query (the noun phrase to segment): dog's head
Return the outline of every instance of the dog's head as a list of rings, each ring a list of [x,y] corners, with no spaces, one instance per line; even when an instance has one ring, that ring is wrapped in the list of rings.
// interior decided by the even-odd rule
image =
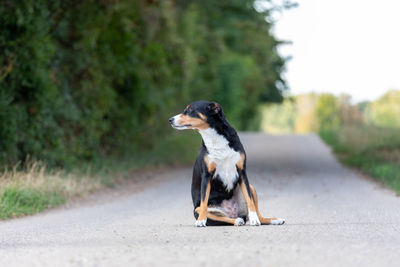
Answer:
[[[213,126],[217,123],[225,120],[225,116],[222,110],[222,108],[218,103],[205,101],[200,100],[192,103],[186,107],[182,113],[170,118],[169,121],[172,127],[179,130],[191,129],[200,130],[205,130]]]

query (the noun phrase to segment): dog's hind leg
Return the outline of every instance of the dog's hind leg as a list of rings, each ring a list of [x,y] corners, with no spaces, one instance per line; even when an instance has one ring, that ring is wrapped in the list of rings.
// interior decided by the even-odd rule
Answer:
[[[207,212],[207,218],[213,221],[220,222],[237,226],[241,226],[245,224],[245,221],[241,218],[240,217],[236,218],[231,218],[226,216],[221,213],[217,212],[219,213],[208,211]],[[199,207],[195,209],[196,213],[200,211],[200,207]]]
[[[208,218],[214,221],[223,222],[237,226],[241,226],[245,224],[245,221],[241,218],[240,217],[236,218],[236,219],[224,216],[219,216],[214,214],[210,212],[207,213],[207,218]]]
[[[252,194],[255,208],[261,224],[265,224],[267,225],[269,224],[280,225],[285,223],[285,220],[280,218],[263,218],[259,210],[258,203],[258,199],[257,194],[254,187],[251,185],[250,184],[250,189]]]
[[[258,226],[262,224],[259,218],[255,204],[254,197],[252,193],[250,188],[250,184],[248,182],[247,177],[244,170],[242,170],[242,179],[240,182],[240,188],[243,195],[245,199],[248,210],[248,217],[250,225],[254,226]]]

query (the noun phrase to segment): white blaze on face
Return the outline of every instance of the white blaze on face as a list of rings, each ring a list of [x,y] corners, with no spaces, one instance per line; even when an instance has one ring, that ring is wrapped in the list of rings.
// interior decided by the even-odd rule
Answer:
[[[210,162],[216,162],[216,169],[214,177],[219,176],[221,180],[224,184],[226,186],[227,190],[231,190],[235,181],[237,180],[238,176],[237,169],[236,165],[241,159],[240,153],[234,150],[228,145],[229,143],[225,137],[218,134],[212,127],[207,129],[199,131],[207,148],[209,154],[208,158]]]

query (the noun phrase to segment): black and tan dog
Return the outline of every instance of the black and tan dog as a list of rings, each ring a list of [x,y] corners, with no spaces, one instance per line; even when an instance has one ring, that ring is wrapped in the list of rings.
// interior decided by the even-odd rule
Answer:
[[[256,226],[263,224],[283,224],[286,220],[277,218],[265,218],[261,216],[258,207],[258,201],[256,192],[253,186],[249,184],[246,172],[246,155],[236,131],[227,121],[220,105],[216,103],[205,101],[196,101],[186,107],[183,113],[176,115],[168,120],[174,128],[180,130],[189,129],[193,129],[197,131],[201,134],[203,142],[198,154],[194,167],[191,193],[194,206],[194,215],[196,219],[195,226],[202,227],[206,226],[231,224],[237,226],[244,225],[248,219],[250,224]]]

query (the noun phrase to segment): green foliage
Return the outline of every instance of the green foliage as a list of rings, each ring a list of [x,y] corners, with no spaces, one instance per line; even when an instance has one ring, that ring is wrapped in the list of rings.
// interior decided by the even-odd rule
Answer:
[[[395,128],[379,128],[372,126],[346,126],[339,129],[322,131],[320,133],[321,138],[332,147],[334,151],[342,162],[348,165],[359,168],[368,173],[373,177],[380,181],[400,194],[400,139],[399,130]]]
[[[350,95],[342,94],[338,96],[330,94],[318,94],[312,93],[299,95],[288,98],[284,100],[282,105],[264,105],[262,109],[263,119],[262,127],[265,131],[273,133],[296,133],[327,132],[336,130],[344,126],[355,125],[362,127],[362,125],[368,125],[380,127],[399,128],[400,108],[400,91],[391,90],[379,99],[372,102],[364,102],[356,104],[352,103]]]
[[[316,108],[316,112],[318,119],[319,125],[319,129],[322,130],[335,129],[339,127],[340,125],[339,108],[336,97],[334,95],[328,94],[323,94],[319,97],[318,102]]]
[[[263,120],[262,121],[262,128],[266,131],[272,133],[297,133],[301,134],[319,131],[319,120],[316,113],[316,109],[320,96],[311,92],[310,94],[304,94],[284,99],[282,106],[281,104],[264,105],[262,109]]]
[[[340,142],[338,134],[338,130],[323,130],[319,132],[319,134],[322,140],[324,140],[327,144],[331,145],[335,153],[347,153],[349,150],[349,148],[344,145]]]
[[[371,112],[370,117],[371,115],[371,120],[374,125],[384,127],[400,127],[400,91],[391,90],[381,97],[370,106]]]
[[[41,192],[37,190],[29,189],[20,189],[11,187],[4,190],[0,195],[0,219],[6,219],[20,216],[25,215],[33,214],[41,211],[45,209],[59,205],[65,202],[64,198],[55,192]]]
[[[284,134],[292,133],[295,127],[296,111],[296,104],[294,99],[287,98],[280,104],[268,104],[263,106],[261,110],[262,114],[262,122],[261,126],[264,131],[272,134],[277,133],[286,133]]]
[[[396,191],[399,196],[400,194],[400,167],[398,164],[386,163],[387,164],[384,163],[380,164],[375,164],[370,167],[369,168],[370,172],[373,177],[375,177],[388,186]]]
[[[270,11],[257,12],[251,0],[221,1],[193,1],[189,0],[171,1],[79,1],[21,0],[4,2],[0,8],[0,96],[0,164],[13,164],[30,156],[44,161],[51,166],[72,166],[78,163],[94,161],[99,157],[140,155],[145,152],[157,151],[158,141],[173,133],[166,119],[178,112],[189,102],[200,99],[220,101],[229,119],[237,129],[255,129],[259,126],[258,104],[267,101],[280,101],[284,83],[280,75],[284,67],[284,61],[277,53],[278,42],[270,33],[271,24],[265,20]],[[184,145],[180,145],[178,150],[184,150]]]

